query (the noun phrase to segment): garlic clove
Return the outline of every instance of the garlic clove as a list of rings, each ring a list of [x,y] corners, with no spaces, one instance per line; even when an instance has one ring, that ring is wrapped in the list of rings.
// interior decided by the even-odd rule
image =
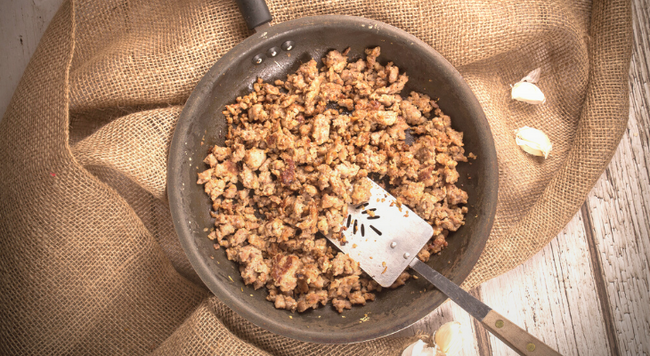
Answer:
[[[540,156],[547,158],[552,148],[552,144],[548,136],[543,131],[525,126],[514,131],[516,142],[521,148],[523,150],[531,155]]]
[[[436,348],[429,347],[425,347],[420,355],[421,356],[436,356],[441,355]]]
[[[524,102],[531,104],[543,104],[546,100],[544,95],[540,89],[534,84],[529,82],[520,81],[512,87],[511,95],[512,99]]]
[[[458,354],[462,348],[463,340],[460,323],[456,321],[452,321],[444,324],[437,330],[434,336],[434,341],[441,352],[448,356],[454,356]]]
[[[419,340],[411,344],[403,351],[401,356],[423,356],[423,350],[428,345],[421,340]]]

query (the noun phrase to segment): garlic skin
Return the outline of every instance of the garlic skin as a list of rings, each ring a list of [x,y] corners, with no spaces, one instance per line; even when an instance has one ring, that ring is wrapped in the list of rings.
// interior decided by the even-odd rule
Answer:
[[[514,131],[515,135],[516,143],[526,152],[532,155],[538,156],[542,156],[546,159],[549,155],[552,148],[552,144],[548,136],[543,131],[525,126]]]
[[[401,356],[444,356],[444,354],[437,353],[436,348],[429,347],[426,343],[421,340],[419,340],[409,345],[402,353]]]
[[[401,356],[423,356],[422,354],[425,347],[428,345],[421,340],[419,340],[411,344],[403,351]]]
[[[545,96],[541,90],[534,84],[539,80],[541,72],[541,68],[537,68],[529,73],[517,83],[512,86],[511,95],[512,99],[532,104],[543,104],[546,100]]]
[[[523,78],[519,81],[522,82],[537,83],[540,77],[541,73],[541,68],[536,68],[536,69],[530,72]]]
[[[434,338],[437,348],[447,356],[454,356],[458,354],[462,348],[463,340],[460,323],[456,321],[452,321],[444,324],[436,331]]]

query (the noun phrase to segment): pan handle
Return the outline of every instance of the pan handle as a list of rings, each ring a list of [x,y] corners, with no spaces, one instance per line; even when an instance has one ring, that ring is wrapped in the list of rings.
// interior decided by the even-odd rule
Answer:
[[[271,22],[272,17],[265,1],[266,0],[236,0],[238,7],[248,26],[252,30],[256,30],[256,28],[267,23]]]

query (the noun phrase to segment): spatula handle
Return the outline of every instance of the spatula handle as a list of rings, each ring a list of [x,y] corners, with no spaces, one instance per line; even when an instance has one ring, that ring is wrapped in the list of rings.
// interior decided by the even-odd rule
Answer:
[[[499,314],[452,282],[441,274],[416,258],[410,266],[458,305],[479,321],[494,335],[520,354],[526,356],[561,355],[557,352],[518,326]]]

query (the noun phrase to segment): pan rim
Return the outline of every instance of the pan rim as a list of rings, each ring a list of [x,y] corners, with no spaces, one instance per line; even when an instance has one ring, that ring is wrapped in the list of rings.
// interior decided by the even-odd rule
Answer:
[[[371,332],[355,332],[343,329],[333,331],[325,335],[321,332],[289,327],[286,323],[280,325],[277,321],[258,312],[251,311],[244,300],[232,297],[219,288],[220,282],[207,263],[201,256],[198,247],[193,242],[194,237],[189,225],[185,223],[192,218],[180,208],[183,203],[182,190],[173,188],[183,184],[180,172],[184,149],[180,132],[186,132],[193,116],[199,109],[200,105],[231,61],[235,60],[248,51],[252,44],[256,44],[260,41],[269,42],[276,36],[283,35],[288,31],[327,24],[334,25],[358,25],[411,41],[413,45],[418,46],[442,64],[453,76],[458,78],[457,83],[469,104],[477,109],[475,123],[477,131],[486,133],[491,139],[488,145],[491,149],[481,154],[483,159],[495,164],[487,164],[494,169],[488,169],[484,181],[491,186],[485,193],[485,218],[478,222],[478,229],[485,237],[469,245],[465,254],[472,256],[471,251],[478,251],[474,260],[460,265],[454,283],[461,283],[467,278],[484,248],[493,224],[495,215],[498,185],[498,171],[496,164],[496,151],[490,128],[484,113],[475,96],[458,71],[441,55],[430,46],[407,32],[386,23],[361,17],[342,15],[321,15],[301,18],[277,24],[247,38],[229,51],[216,62],[199,82],[186,102],[177,124],[169,151],[167,181],[168,199],[174,227],[184,251],[197,274],[215,296],[239,315],[256,325],[274,333],[306,342],[323,343],[354,343],[372,340],[395,333],[415,323],[425,315],[414,317],[398,325],[370,329]],[[435,305],[429,312],[435,310]]]

